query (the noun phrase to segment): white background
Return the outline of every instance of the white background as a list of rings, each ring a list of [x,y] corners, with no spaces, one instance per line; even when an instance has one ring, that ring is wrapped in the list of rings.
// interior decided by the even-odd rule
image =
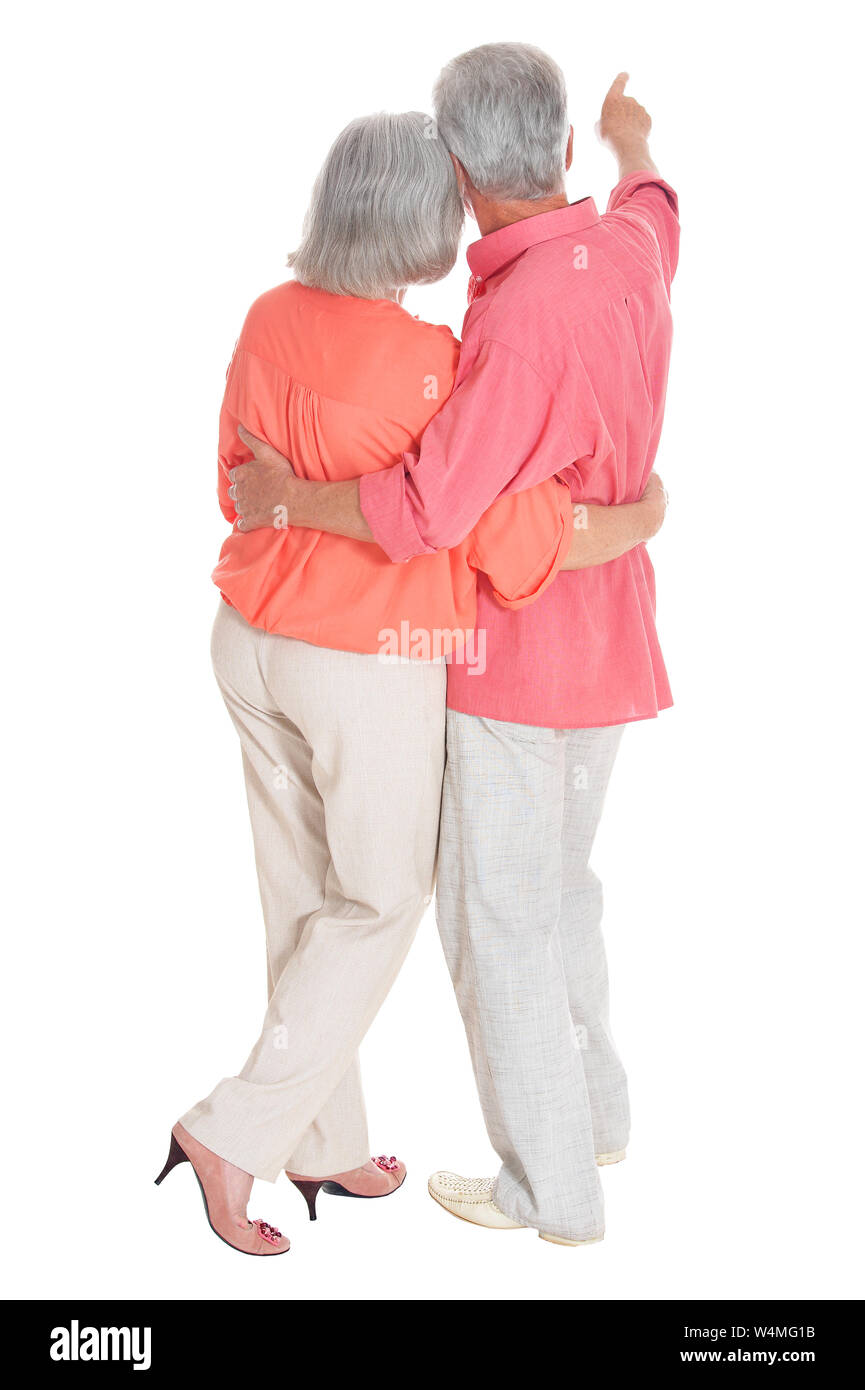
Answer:
[[[861,1296],[861,1267],[861,660],[861,131],[853,113],[853,5],[465,3],[291,6],[287,3],[21,4],[7,14],[3,41],[4,211],[4,788],[8,805],[3,978],[5,1292],[10,1296],[304,1299],[591,1299]],[[225,528],[216,505],[216,421],[226,365],[249,302],[284,277],[314,174],[332,138],[350,117],[376,109],[428,108],[436,71],[454,52],[498,38],[534,41],[557,57],[568,77],[576,142],[569,194],[606,200],[615,171],[592,133],[602,94],[619,68],[655,117],[654,157],[681,195],[683,250],[674,295],[676,346],[659,468],[674,498],[666,529],[654,544],[661,627],[677,708],[625,736],[595,859],[605,883],[615,1026],[632,1085],[635,1130],[627,1163],[605,1172],[607,1241],[572,1252],[520,1233],[489,1233],[451,1219],[425,1195],[429,1170],[493,1171],[458,1016],[429,912],[412,955],[363,1047],[373,1145],[408,1161],[406,1189],[387,1203],[323,1201],[314,1227],[290,1186],[258,1184],[250,1207],[293,1237],[287,1260],[243,1260],[209,1234],[189,1167],[154,1188],[174,1118],[244,1060],[261,1022],[265,983],[262,930],[236,741],[209,671],[209,629],[218,600],[208,578]],[[443,285],[410,293],[411,311],[459,327],[465,302],[463,265]]]

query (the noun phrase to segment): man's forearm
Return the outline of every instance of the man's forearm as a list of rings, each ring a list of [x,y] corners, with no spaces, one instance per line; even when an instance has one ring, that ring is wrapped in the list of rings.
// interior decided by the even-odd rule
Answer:
[[[659,175],[659,171],[651,158],[647,139],[640,137],[636,137],[623,143],[615,151],[618,164],[618,176],[619,182],[632,173],[646,171]]]
[[[359,494],[359,479],[336,482],[318,482],[298,479],[292,483],[290,504],[287,508],[287,524],[304,528],[313,528],[359,541],[372,542],[375,538],[361,510]]]
[[[579,509],[568,556],[561,567],[565,571],[587,568],[613,560],[654,535],[660,524],[656,507],[643,500],[634,503],[611,506],[591,505]],[[321,483],[304,480],[295,493],[289,515],[289,524],[323,531],[364,542],[373,542],[375,538],[361,509],[359,497],[359,479],[335,483]]]
[[[252,463],[235,467],[229,475],[232,480],[229,495],[237,507],[239,530],[252,530],[267,526],[280,529],[290,526],[316,529],[367,543],[376,541],[360,506],[360,478],[331,483],[296,478],[287,460],[270,445],[254,436],[241,425],[238,433],[255,456]],[[663,523],[667,499],[660,479],[652,472],[640,501],[607,507],[593,504],[581,507],[564,569],[585,568],[614,559],[654,535]]]
[[[561,567],[563,572],[592,567],[616,559],[637,545],[651,538],[659,528],[657,508],[653,503],[639,502],[611,506],[589,505],[576,512],[576,523],[568,555]]]
[[[659,525],[657,509],[647,502],[638,502],[614,506],[592,505],[580,508],[567,558],[561,567],[564,571],[588,568],[617,558],[654,535]],[[374,542],[374,537],[360,507],[358,479],[335,483],[308,482],[302,489],[297,503],[292,507],[290,524],[319,530],[366,542]]]
[[[371,542],[374,537],[361,511],[358,478],[340,482],[320,482],[296,477],[289,461],[270,444],[254,435],[239,422],[237,435],[254,456],[250,462],[238,465],[230,470],[228,496],[235,505],[238,529],[248,531],[269,527],[283,529],[292,526],[328,531],[348,538]]]

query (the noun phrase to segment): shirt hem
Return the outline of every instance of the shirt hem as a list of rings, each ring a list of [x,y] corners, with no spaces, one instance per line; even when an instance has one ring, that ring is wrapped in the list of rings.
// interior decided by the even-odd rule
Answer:
[[[483,701],[483,707],[466,707],[473,702],[453,700],[448,693],[447,707],[449,711],[475,717],[522,725],[527,727],[561,729],[600,728],[612,727],[633,722],[640,722],[656,718],[663,711],[673,707],[672,698],[645,712],[624,714],[616,717],[588,720],[581,718],[574,720],[547,717],[529,719],[519,714],[498,708],[494,710]]]

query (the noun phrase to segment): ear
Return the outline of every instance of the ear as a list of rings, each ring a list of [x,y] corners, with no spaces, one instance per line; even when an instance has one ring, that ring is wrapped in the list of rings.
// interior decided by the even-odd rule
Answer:
[[[570,170],[573,158],[573,126],[569,126],[569,132],[565,156],[565,168],[566,172]]]
[[[454,169],[459,193],[465,204],[467,189],[471,187],[471,181],[464,167],[456,156],[451,152],[449,152]]]
[[[459,160],[453,153],[449,151],[456,175],[459,194],[462,200],[464,209],[467,215],[477,220],[474,199],[479,196],[466,170]]]

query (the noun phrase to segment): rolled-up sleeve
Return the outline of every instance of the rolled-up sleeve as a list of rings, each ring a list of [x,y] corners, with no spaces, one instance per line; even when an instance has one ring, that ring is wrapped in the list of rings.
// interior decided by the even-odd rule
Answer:
[[[606,211],[613,212],[625,209],[635,213],[651,227],[659,247],[665,283],[669,291],[678,264],[680,230],[677,194],[667,182],[651,171],[637,171],[627,176],[612,190]]]
[[[486,340],[471,368],[423,434],[420,456],[405,454],[401,466],[363,476],[360,481],[360,506],[378,544],[394,562],[453,546],[464,540],[484,512],[502,494],[522,491],[568,468],[581,451],[554,396],[530,364],[505,343]]]
[[[473,568],[486,573],[496,599],[502,606],[516,609],[534,602],[554,580],[569,551],[574,527],[573,506],[568,488],[555,478],[524,491],[499,498],[483,515],[472,533],[468,559]]]

